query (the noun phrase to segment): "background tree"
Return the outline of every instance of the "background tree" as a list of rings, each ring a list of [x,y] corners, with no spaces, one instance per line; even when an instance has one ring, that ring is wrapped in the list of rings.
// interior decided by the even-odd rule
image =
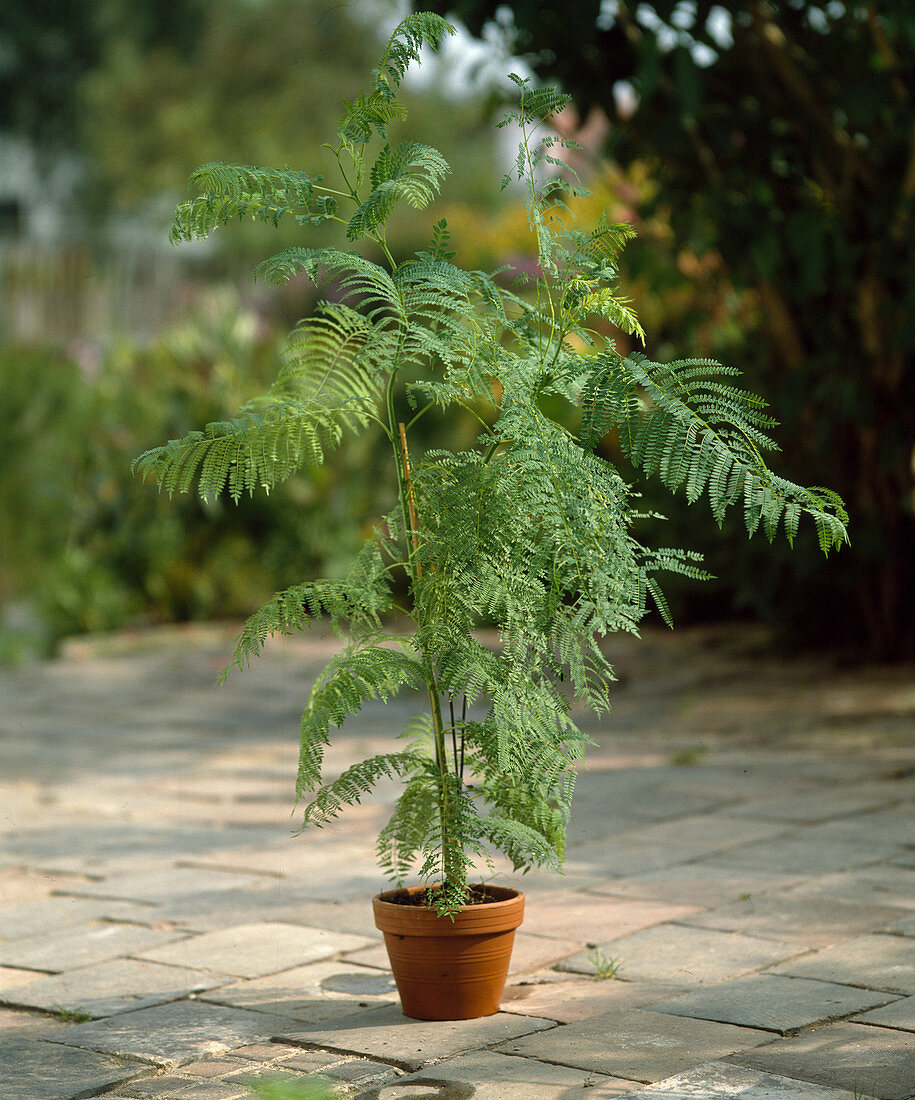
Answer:
[[[624,167],[642,159],[651,166],[655,185],[645,213],[666,208],[676,239],[720,259],[722,275],[757,296],[757,329],[746,333],[740,366],[762,384],[785,420],[778,436],[787,466],[816,483],[830,483],[846,498],[853,518],[851,551],[817,572],[809,554],[760,556],[747,548],[739,551],[744,578],[751,578],[757,610],[771,610],[798,638],[837,641],[885,658],[914,655],[915,454],[915,282],[912,213],[915,196],[915,129],[912,110],[915,67],[915,10],[910,4],[817,2],[751,3],[669,2],[602,4],[595,0],[543,6],[538,0],[514,0],[510,18],[501,0],[461,0],[432,6],[453,13],[477,33],[496,20],[514,53],[525,53],[538,75],[571,93],[582,116],[597,104],[612,122],[606,151]],[[732,543],[727,573],[736,572]]]
[[[33,140],[38,147],[73,147],[78,133],[80,106],[77,91],[82,78],[99,63],[111,38],[131,40],[140,50],[168,44],[187,54],[199,34],[205,0],[171,0],[165,5],[156,0],[47,0],[0,0],[0,131],[16,132]]]

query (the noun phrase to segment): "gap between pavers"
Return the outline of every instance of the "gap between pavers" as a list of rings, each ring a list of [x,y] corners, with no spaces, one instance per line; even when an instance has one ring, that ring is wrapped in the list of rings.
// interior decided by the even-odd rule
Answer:
[[[582,943],[598,943],[617,938],[655,925],[700,913],[697,906],[671,904],[652,900],[612,898],[585,893],[556,893],[541,896],[525,905],[524,932],[529,934]]]
[[[598,949],[602,954],[618,963],[618,975],[623,979],[661,982],[688,988],[696,985],[721,981],[767,967],[807,952],[804,946],[723,931],[693,927],[683,924],[664,924],[601,944]],[[593,952],[584,952],[556,964],[556,970],[592,975],[598,974],[598,964]]]
[[[396,1004],[368,1010],[335,1020],[332,1028],[311,1027],[300,1029],[285,1028],[273,1033],[273,1041],[311,1048],[318,1048],[371,1057],[411,1072],[455,1055],[494,1045],[516,1037],[557,1028],[555,1021],[511,1014],[503,1011],[491,1016],[461,1021],[420,1021],[405,1016]]]
[[[138,1061],[126,1061],[92,1051],[64,1046],[40,1039],[0,1037],[1,1094],[4,1100],[61,1100],[62,1096],[87,1096],[103,1089],[121,1085],[149,1068]]]
[[[720,1062],[712,1061],[642,1089],[636,1095],[647,1100],[828,1100],[862,1100],[852,1092],[735,1066]]]
[[[452,1100],[550,1100],[580,1096],[582,1100],[604,1100],[631,1095],[633,1090],[642,1088],[638,1082],[509,1055],[484,1050],[456,1056],[419,1072],[399,1078],[395,1084],[384,1085],[359,1095],[359,1100],[405,1100],[404,1089],[414,1086],[420,1087],[424,1095],[446,1097]]]
[[[196,971],[132,959],[122,958],[35,980],[27,984],[0,989],[0,1003],[9,1006],[54,1012],[63,1009],[99,1018],[177,1000],[216,986],[227,979]]]
[[[48,1042],[145,1062],[161,1068],[174,1068],[212,1054],[221,1054],[238,1047],[267,1041],[290,1023],[286,1018],[187,999],[76,1025],[48,1035]]]
[[[218,973],[238,978],[255,978],[289,969],[303,963],[362,948],[373,942],[365,937],[277,922],[257,922],[194,936],[151,951],[135,952],[138,957],[155,962]]]
[[[880,929],[899,918],[899,910],[889,906],[842,901],[831,897],[813,897],[788,892],[750,898],[719,907],[710,912],[686,915],[681,922],[696,927],[714,928],[781,940],[793,940],[812,948],[823,948],[864,933]]]
[[[909,938],[875,934],[854,939],[790,961],[773,968],[773,973],[803,977],[901,994],[915,994],[915,946]]]
[[[17,968],[49,973],[57,973],[97,963],[179,941],[187,934],[180,932],[163,932],[143,926],[104,922],[93,924],[82,924],[65,931],[14,940],[0,945],[0,963]]]
[[[903,999],[895,1001],[885,1007],[874,1010],[855,1017],[854,1022],[908,1031],[915,1032],[915,996],[910,996]]]
[[[344,962],[316,962],[255,979],[231,983],[203,994],[199,999],[230,1006],[280,1015],[305,1023],[316,1023],[351,1014],[359,1008],[374,1007],[397,1000],[397,990],[392,976],[386,972],[349,965]]]
[[[580,977],[570,978],[556,971],[531,975],[529,980],[522,980],[507,985],[502,1001],[503,1010],[519,1014],[551,1019],[561,1023],[575,1022],[619,1008],[641,1007],[674,997],[685,990],[675,986],[646,982],[632,982],[615,979]]]
[[[892,999],[892,995],[832,983],[773,975],[758,975],[729,981],[667,1000],[658,1000],[647,1006],[654,1011],[768,1030],[784,1035],[851,1016],[885,1004]]]
[[[560,1065],[570,1066],[645,1083],[656,1082],[700,1063],[772,1041],[772,1033],[724,1024],[674,1016],[645,1009],[625,1009],[601,1014],[579,1022],[559,1027],[548,1033],[516,1039],[496,1047],[499,1052],[522,1055]]]
[[[723,1060],[754,1069],[838,1088],[852,1089],[883,1100],[907,1100],[915,1091],[915,1050],[910,1033],[852,1023],[836,1023],[815,1031],[777,1040],[764,1047],[735,1053]]]

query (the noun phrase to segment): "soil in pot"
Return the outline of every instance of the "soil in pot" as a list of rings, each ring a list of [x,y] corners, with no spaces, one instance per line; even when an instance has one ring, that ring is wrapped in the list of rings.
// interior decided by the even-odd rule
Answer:
[[[471,902],[452,918],[439,916],[426,904],[427,890],[420,886],[381,894],[373,899],[375,925],[382,930],[404,1013],[414,1019],[451,1020],[475,1018],[497,1013],[507,975],[515,931],[523,920],[524,894],[504,886],[473,887]]]

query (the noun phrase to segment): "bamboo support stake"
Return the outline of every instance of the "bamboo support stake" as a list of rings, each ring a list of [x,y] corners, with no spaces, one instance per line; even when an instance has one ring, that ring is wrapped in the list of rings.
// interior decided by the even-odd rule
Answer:
[[[399,422],[398,426],[401,446],[401,453],[410,522],[414,556],[417,578],[422,579],[422,567],[418,554],[418,525],[412,481],[405,426],[403,422]]]

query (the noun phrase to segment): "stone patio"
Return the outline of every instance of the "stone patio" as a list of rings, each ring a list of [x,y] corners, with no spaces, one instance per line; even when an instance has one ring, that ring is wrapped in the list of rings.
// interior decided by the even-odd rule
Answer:
[[[500,1014],[476,1021],[425,1024],[402,1015],[368,899],[383,886],[372,845],[397,790],[392,784],[328,829],[298,837],[292,806],[299,715],[305,692],[337,643],[323,636],[277,643],[248,671],[215,684],[233,640],[229,628],[194,627],[71,642],[55,663],[0,673],[0,1097],[4,1100],[232,1100],[252,1097],[251,1081],[278,1077],[304,1084],[320,1073],[340,1098],[538,1100],[635,1096],[658,1100],[912,1100],[915,1087],[915,668],[836,669],[824,661],[774,659],[753,630],[712,627],[611,642],[619,679],[612,716],[581,721],[596,743],[580,781],[564,876],[533,874],[517,881],[498,863],[495,879],[524,888],[528,904]],[[420,702],[408,699],[371,707],[336,736],[326,760],[331,774],[367,752],[387,751]]]

